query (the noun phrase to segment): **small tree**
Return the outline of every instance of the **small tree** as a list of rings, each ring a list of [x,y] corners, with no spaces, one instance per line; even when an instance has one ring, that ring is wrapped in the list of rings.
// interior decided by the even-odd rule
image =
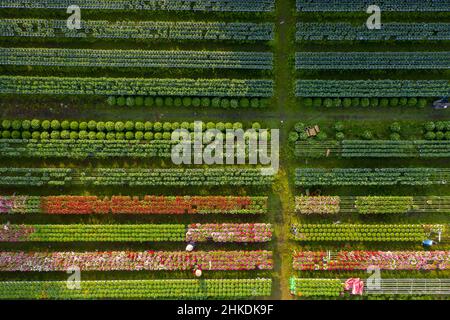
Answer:
[[[337,122],[336,122],[334,126],[334,128],[337,132],[341,132],[344,131],[344,127],[345,129],[343,122],[339,122],[341,121]]]
[[[396,132],[394,132],[390,135],[390,139],[396,141],[402,140],[401,139],[400,134]]]
[[[436,127],[434,122],[430,121],[428,122],[426,122],[424,126],[425,130],[428,131],[434,131]]]
[[[390,125],[390,130],[395,133],[399,133],[401,131],[401,127],[399,123],[397,122],[395,122]]]
[[[362,134],[362,138],[366,140],[370,140],[373,139],[373,135],[371,131],[367,130],[365,130]]]
[[[299,134],[297,132],[293,131],[292,130],[289,134],[288,138],[289,142],[296,142],[299,138]]]
[[[341,141],[345,139],[345,136],[343,132],[337,132],[336,135],[336,140]]]

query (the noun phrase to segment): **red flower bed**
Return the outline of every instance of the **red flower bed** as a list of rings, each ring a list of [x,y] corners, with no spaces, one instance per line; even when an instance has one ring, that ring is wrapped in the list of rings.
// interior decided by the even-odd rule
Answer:
[[[267,205],[266,198],[256,197],[236,197],[214,196],[144,196],[143,198],[126,196],[113,196],[110,198],[106,197],[102,199],[96,196],[50,196],[41,198],[41,208],[43,213],[52,214],[106,214],[110,213],[117,214],[196,214],[219,213],[261,213],[265,212]]]

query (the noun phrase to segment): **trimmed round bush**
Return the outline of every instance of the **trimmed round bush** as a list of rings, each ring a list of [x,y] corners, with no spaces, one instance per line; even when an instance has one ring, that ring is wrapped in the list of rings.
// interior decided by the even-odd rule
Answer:
[[[93,131],[95,131],[97,129],[97,125],[96,121],[91,120],[91,121],[88,122],[88,130]]]
[[[229,99],[225,98],[223,98],[222,100],[221,98],[220,107],[226,109],[230,107],[230,103]]]
[[[53,131],[52,131],[50,135],[50,139],[55,140],[59,140],[60,138],[60,132],[56,130],[55,130]]]
[[[77,121],[73,121],[71,122],[70,123],[70,130],[77,131],[79,130],[79,123]]]
[[[323,105],[327,108],[331,108],[333,107],[333,103],[332,99],[328,98],[326,98],[325,100],[324,98]]]
[[[135,105],[135,98],[130,96],[126,98],[126,105],[129,107],[134,107]]]
[[[362,134],[362,138],[366,140],[370,140],[373,139],[373,133],[369,130],[365,130]]]
[[[152,131],[153,129],[153,123],[148,121],[147,121],[144,123],[145,131]]]
[[[360,105],[360,99],[355,97],[356,98],[352,98],[351,101],[351,106],[354,107],[359,107]]]
[[[153,140],[153,133],[151,132],[145,132],[144,137],[144,139],[149,141],[152,140]]]
[[[390,137],[391,140],[397,141],[401,140],[401,137],[399,133],[395,132],[391,134]]]
[[[43,120],[41,124],[41,128],[44,130],[49,130],[51,127],[51,122],[48,120]]]
[[[299,134],[297,132],[293,131],[292,130],[289,134],[288,139],[289,142],[296,142],[299,138]]]
[[[409,98],[408,101],[408,103],[407,103],[409,107],[414,107],[416,106],[418,101],[417,100],[416,98]]]
[[[135,98],[135,105],[138,107],[142,107],[144,104],[144,98],[140,96],[139,96]]]
[[[125,140],[125,133],[123,132],[116,132],[115,137],[116,135],[116,140]]]
[[[119,121],[117,121],[116,123],[115,121],[114,127],[116,132],[121,132],[125,130],[125,126],[123,122]]]
[[[49,140],[50,138],[50,134],[47,132],[41,132],[40,135],[40,139],[45,140]]]
[[[117,103],[116,97],[113,96],[109,96],[107,99],[107,101],[108,105],[113,106],[115,106]]]
[[[2,123],[2,128],[5,129],[10,129],[11,127],[11,121],[9,120],[3,120]]]
[[[424,137],[425,137],[426,140],[434,140],[436,138],[436,134],[434,132],[430,131],[426,133]]]
[[[189,97],[184,97],[182,100],[183,107],[191,107],[192,105],[192,99]]]
[[[297,122],[294,127],[294,130],[299,133],[301,133],[305,131],[306,126],[305,124],[301,122]]]
[[[153,126],[153,130],[157,132],[162,131],[163,127],[162,123],[160,122],[155,122]]]
[[[171,97],[166,97],[164,100],[164,105],[167,107],[173,107],[174,103],[173,98]]]
[[[153,97],[145,97],[144,101],[144,105],[147,107],[152,107],[154,105],[154,101]]]
[[[57,120],[52,120],[51,123],[51,129],[56,130],[60,129],[60,122]]]
[[[96,135],[96,139],[99,140],[105,140],[106,136],[107,135],[103,132],[97,132]]]
[[[250,107],[253,108],[258,108],[260,107],[259,100],[258,98],[252,98],[250,101]]]
[[[352,100],[349,98],[344,98],[342,102],[343,107],[346,108],[350,108],[352,104]]]
[[[389,105],[392,107],[397,107],[399,104],[399,99],[397,98],[391,98],[389,102]]]
[[[345,128],[343,123],[341,122],[336,122],[334,125],[334,127],[335,131],[340,132],[344,131],[344,127]]]
[[[105,124],[105,128],[107,132],[111,132],[115,131],[115,123],[111,121],[107,121]]]
[[[127,131],[125,135],[126,140],[133,140],[134,138],[134,132],[130,131]]]
[[[156,107],[163,107],[164,105],[164,99],[162,97],[159,97],[155,98],[155,103]]]
[[[343,132],[337,132],[336,135],[336,140],[341,141],[345,139],[345,136]]]
[[[79,135],[77,131],[71,131],[70,134],[70,139],[73,140],[77,140],[79,137]]]
[[[88,139],[91,140],[96,140],[97,134],[98,133],[94,131],[90,131],[88,134]]]
[[[210,107],[211,102],[210,98],[206,97],[202,97],[204,98],[201,98],[201,107],[206,107],[204,108]]]
[[[180,97],[176,97],[174,100],[174,103],[173,103],[175,107],[182,107],[183,105],[182,99]]]
[[[87,140],[88,138],[88,132],[84,130],[80,131],[79,132],[79,139],[82,140]]]
[[[5,139],[10,139],[11,137],[11,132],[7,130],[3,130],[2,133],[2,138]]]
[[[125,124],[125,130],[128,131],[133,131],[134,129],[134,122],[130,121],[126,121]]]
[[[300,133],[299,134],[299,140],[305,141],[309,138],[307,133],[306,132],[302,132]]]
[[[11,122],[11,126],[13,130],[20,130],[22,127],[22,121],[20,120],[14,120]]]
[[[31,121],[29,120],[23,120],[21,126],[23,130],[29,130],[31,127]]]
[[[239,107],[239,103],[237,99],[231,99],[230,102],[230,107],[234,109],[237,109]]]
[[[21,135],[22,139],[31,139],[32,134],[30,133],[32,132],[26,131],[22,131]]]
[[[126,105],[126,98],[124,97],[121,97],[117,98],[116,102],[118,106],[122,107]]]
[[[88,129],[88,125],[87,122],[83,122],[85,121],[79,123],[79,130],[86,130]]]
[[[139,131],[135,132],[134,136],[135,140],[143,140],[144,136],[144,133],[142,131]]]
[[[426,122],[424,126],[425,130],[428,131],[434,131],[436,127],[435,123],[431,121],[427,122]]]
[[[368,98],[364,98],[360,100],[361,106],[365,108],[368,108],[370,105],[370,100]]]
[[[200,98],[196,97],[192,99],[192,106],[196,108],[201,106],[201,102]]]
[[[395,122],[390,125],[390,130],[394,133],[399,133],[401,131],[401,127],[399,123],[397,122]]]
[[[104,122],[103,121],[99,121],[98,123],[97,121],[96,127],[97,131],[105,131],[106,127]]]
[[[439,131],[437,132],[436,133],[436,139],[438,140],[442,140],[446,137],[445,136],[444,132],[440,131]]]
[[[35,132],[32,132],[32,136],[31,138],[35,140],[39,140],[41,136],[41,133],[37,131],[33,131]]]
[[[214,108],[219,108],[221,105],[221,99],[217,97],[216,97],[212,99],[211,102],[211,107]]]
[[[70,131],[66,130],[62,130],[60,134],[61,139],[67,140],[70,139]]]
[[[390,103],[389,99],[385,98],[381,98],[383,99],[380,99],[379,104],[380,107],[388,107]]]
[[[168,132],[172,130],[172,124],[169,122],[164,122],[162,128],[164,132]]]
[[[239,103],[240,105],[240,107],[244,108],[248,108],[250,106],[250,102],[248,98],[242,98]]]
[[[143,131],[145,130],[145,126],[143,122],[138,121],[136,122],[135,123],[135,130],[139,131]]]
[[[106,135],[106,139],[111,141],[116,139],[116,134],[112,132],[108,132]]]

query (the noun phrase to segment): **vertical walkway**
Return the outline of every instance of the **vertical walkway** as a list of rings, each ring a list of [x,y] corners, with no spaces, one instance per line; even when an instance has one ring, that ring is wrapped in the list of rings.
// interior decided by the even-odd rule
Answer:
[[[274,187],[273,193],[279,202],[281,208],[280,212],[275,212],[275,233],[276,237],[275,252],[275,270],[279,279],[274,283],[280,287],[275,287],[276,294],[276,298],[285,300],[291,298],[289,291],[289,279],[292,269],[290,255],[291,257],[291,249],[289,243],[289,227],[294,208],[294,201],[292,192],[289,184],[291,173],[287,171],[285,156],[286,151],[285,144],[287,141],[287,127],[285,127],[289,112],[286,112],[286,105],[294,98],[293,93],[293,73],[291,61],[294,54],[293,35],[295,28],[295,18],[292,13],[295,8],[295,0],[276,0],[276,15],[275,19],[276,27],[276,37],[274,50],[275,68],[275,97],[277,114],[280,121],[280,171],[278,175],[278,180]]]

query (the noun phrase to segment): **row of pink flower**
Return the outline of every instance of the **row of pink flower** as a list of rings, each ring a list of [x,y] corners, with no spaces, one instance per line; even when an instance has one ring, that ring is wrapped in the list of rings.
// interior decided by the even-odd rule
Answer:
[[[226,223],[222,224],[191,224],[188,226],[188,230],[186,234],[186,241],[201,242],[205,241],[224,242],[266,242],[271,240],[272,236],[272,228],[270,224],[259,223],[233,224]]]
[[[315,252],[311,251],[300,251],[293,254],[293,268],[296,270],[365,270],[370,266],[375,266],[383,270],[445,270],[449,268],[450,264],[450,251],[341,251],[330,255],[326,252],[322,251]]]
[[[340,198],[337,196],[299,196],[295,198],[295,208],[296,212],[302,214],[306,215],[313,214],[337,214],[340,210]]]
[[[35,230],[33,226],[18,225],[2,225],[4,226],[0,226],[0,241],[3,242],[13,242],[22,241],[35,232]]]
[[[160,251],[144,251],[140,252],[120,251],[111,251],[109,252],[0,252],[0,271],[65,271],[71,267],[76,266],[85,271],[101,270],[99,271],[124,270],[134,271],[139,270],[191,270],[195,267],[205,270],[268,270],[273,268],[272,251],[210,251],[188,252],[178,251],[174,252]]]

